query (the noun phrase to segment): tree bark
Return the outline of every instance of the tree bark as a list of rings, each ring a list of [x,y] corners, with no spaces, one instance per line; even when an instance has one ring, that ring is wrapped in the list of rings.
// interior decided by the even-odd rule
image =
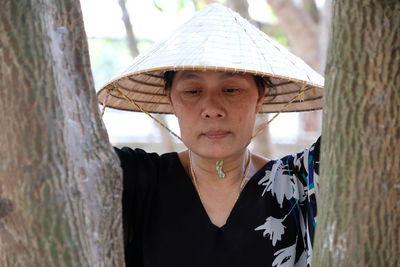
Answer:
[[[332,38],[328,54],[328,63],[326,69],[326,90],[323,129],[319,201],[319,217],[315,245],[313,266],[400,266],[400,121],[400,55],[399,51],[400,37],[400,2],[396,0],[379,1],[375,0],[356,1],[336,0],[334,4]]]
[[[1,128],[0,139],[0,248],[1,266],[123,266],[123,251],[121,217],[121,174],[118,160],[110,145],[106,131],[100,119],[90,68],[86,37],[83,26],[79,0],[44,0],[26,1],[4,0],[0,10],[0,121]]]

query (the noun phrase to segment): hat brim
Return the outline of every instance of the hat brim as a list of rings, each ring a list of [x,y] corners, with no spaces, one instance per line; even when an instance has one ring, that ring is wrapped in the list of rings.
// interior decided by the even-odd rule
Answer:
[[[269,77],[274,86],[273,90],[267,90],[264,99],[260,113],[290,112],[299,111],[309,111],[321,109],[323,105],[323,86],[318,84],[314,84],[307,81],[298,80],[271,74],[242,69],[206,66],[181,66],[175,67],[171,66],[167,67],[157,68],[145,70],[123,75],[112,80],[105,84],[98,93],[99,102],[103,105],[112,108],[129,111],[142,111],[137,107],[118,94],[117,89],[131,99],[144,110],[150,113],[163,114],[172,114],[173,111],[166,93],[164,89],[164,81],[163,76],[165,71],[194,70],[199,70],[204,71],[208,70],[215,71],[223,71],[235,73],[248,73],[264,77]],[[304,91],[299,98],[299,94],[306,85],[309,87]],[[291,101],[289,105],[286,104]]]

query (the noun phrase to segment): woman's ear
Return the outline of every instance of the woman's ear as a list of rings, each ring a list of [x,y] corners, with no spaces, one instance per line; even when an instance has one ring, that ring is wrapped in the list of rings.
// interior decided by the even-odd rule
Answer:
[[[259,97],[256,104],[256,113],[259,113],[261,111],[263,102],[264,100],[264,96],[259,96]]]
[[[170,89],[166,91],[166,94],[169,102],[171,106],[172,112],[175,116],[176,116],[175,112],[174,107],[171,96],[171,89]]]

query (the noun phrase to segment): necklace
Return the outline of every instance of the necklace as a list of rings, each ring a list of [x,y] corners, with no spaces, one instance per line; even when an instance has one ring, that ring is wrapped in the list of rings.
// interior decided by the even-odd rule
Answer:
[[[239,192],[236,198],[236,200],[238,199],[244,187],[249,180],[248,175],[250,170],[249,167],[251,161],[251,157],[250,152],[249,154],[245,169],[243,173],[243,177],[242,177],[239,189]],[[200,198],[201,199],[202,199],[200,191],[197,183],[197,179],[193,168],[192,161],[191,152],[189,149],[189,165],[193,183],[198,194]]]
[[[223,171],[223,169],[224,161],[220,160],[222,161],[217,161],[216,164],[216,168],[219,178],[223,179],[223,177],[224,179],[226,175],[225,174]]]

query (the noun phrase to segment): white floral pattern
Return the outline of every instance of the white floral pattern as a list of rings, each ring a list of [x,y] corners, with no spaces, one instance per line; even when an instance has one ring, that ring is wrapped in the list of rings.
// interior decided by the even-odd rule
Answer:
[[[282,224],[282,220],[271,216],[266,219],[266,222],[262,225],[256,228],[255,230],[264,230],[263,235],[264,237],[269,236],[272,241],[272,245],[275,246],[277,241],[281,240],[281,238],[284,233],[285,226]]]
[[[273,165],[272,170],[267,170],[265,174],[264,178],[259,181],[259,184],[266,186],[262,195],[263,195],[267,192],[271,192],[273,196],[275,196],[277,200],[281,207],[285,198],[287,200],[294,198],[299,199],[299,194],[298,187],[295,181],[292,176],[285,174],[284,166],[281,160],[279,160]]]
[[[312,244],[316,222],[316,195],[318,182],[319,164],[319,140],[310,148],[278,160],[274,160],[273,165],[265,171],[265,176],[259,180],[258,185],[265,187],[260,197],[273,197],[281,209],[285,210],[286,215],[282,218],[282,211],[278,211],[278,217],[269,215],[263,224],[255,227],[255,231],[259,231],[263,230],[262,234],[264,238],[269,238],[273,247],[277,249],[274,253],[273,267],[306,267],[311,265],[312,255]],[[287,225],[294,223],[296,224],[296,228],[298,232],[297,237],[293,240],[293,234],[289,234],[285,237]]]
[[[274,257],[275,255],[276,257],[272,264],[273,267],[290,267],[294,266],[295,257],[296,249],[296,244],[293,244],[292,246],[284,248],[274,253]]]

